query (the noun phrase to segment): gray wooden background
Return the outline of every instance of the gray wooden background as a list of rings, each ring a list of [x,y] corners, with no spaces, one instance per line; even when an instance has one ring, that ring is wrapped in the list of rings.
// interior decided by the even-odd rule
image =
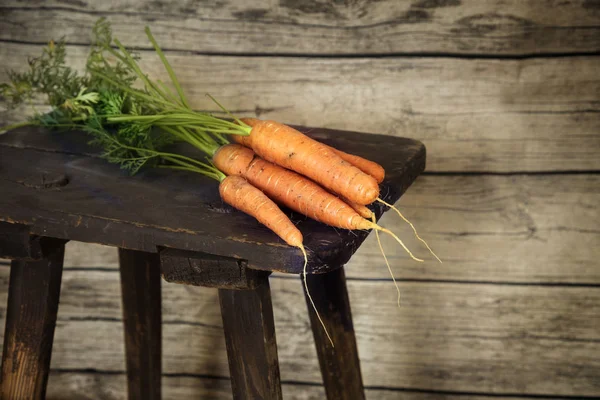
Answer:
[[[215,109],[204,94],[209,91],[238,114],[277,119],[285,122],[411,137],[424,141],[428,150],[428,169],[398,204],[446,263],[414,263],[391,241],[384,242],[402,291],[402,306],[397,309],[395,290],[372,237],[346,267],[365,384],[369,399],[577,399],[600,396],[600,60],[600,0],[419,0],[405,1],[127,0],[102,1],[82,0],[25,1],[3,0],[0,5],[0,79],[5,80],[5,69],[22,69],[49,39],[66,36],[71,62],[83,66],[91,26],[100,15],[110,18],[117,36],[127,45],[139,48],[145,67],[156,77],[165,76],[142,31],[148,23],[173,63],[195,108]],[[123,342],[116,252],[94,244],[69,243],[49,386],[50,399],[124,399],[125,393]],[[164,396],[168,399],[230,399],[227,364],[216,290],[164,284]],[[324,394],[299,279],[278,275],[271,279],[284,395],[289,399],[322,399]],[[389,213],[381,223],[401,234],[420,256],[428,256],[397,217]],[[0,109],[0,124],[19,121],[32,110],[29,106],[10,112]],[[0,314],[4,317],[9,269],[0,267]]]

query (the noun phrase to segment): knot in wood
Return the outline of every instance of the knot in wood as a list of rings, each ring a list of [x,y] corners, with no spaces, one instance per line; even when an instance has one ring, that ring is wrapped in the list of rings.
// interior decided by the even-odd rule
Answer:
[[[36,176],[32,176],[20,182],[22,184],[27,187],[38,189],[58,189],[65,186],[69,184],[69,179],[66,175],[62,174],[51,174],[43,173]]]

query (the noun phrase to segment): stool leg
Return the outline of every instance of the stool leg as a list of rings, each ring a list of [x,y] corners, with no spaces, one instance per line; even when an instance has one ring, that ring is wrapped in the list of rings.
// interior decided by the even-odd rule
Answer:
[[[307,284],[316,307],[336,347],[332,347],[320,322],[308,298],[305,293],[314,338],[325,388],[327,399],[346,400],[357,400],[364,399],[364,391],[352,318],[345,277],[344,269],[340,268],[327,273],[307,275]]]
[[[123,249],[119,249],[119,256],[125,338],[126,359],[128,383],[128,399],[157,400],[161,398],[161,354],[162,344],[161,321],[161,286],[160,263],[158,254]]]
[[[45,395],[51,358],[51,354],[59,300],[64,254],[64,242],[50,249],[46,257],[37,261],[12,261],[11,268],[7,310],[0,384],[1,399],[43,399]]]
[[[276,341],[271,296],[268,278],[264,277],[264,282],[253,289],[241,290],[219,289],[219,295],[230,370],[233,395],[234,399],[249,399],[276,400],[282,398]]]

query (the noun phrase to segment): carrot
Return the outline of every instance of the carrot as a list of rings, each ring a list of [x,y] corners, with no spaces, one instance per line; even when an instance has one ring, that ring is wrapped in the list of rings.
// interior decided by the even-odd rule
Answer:
[[[252,148],[251,143],[251,138],[248,134],[248,136],[240,135],[231,135],[231,138],[239,144],[249,148]],[[240,121],[246,124],[251,127],[253,127],[258,124],[261,120],[256,118],[241,118]]]
[[[379,183],[381,183],[385,176],[385,171],[383,167],[376,163],[356,155],[350,154],[324,144],[322,145],[327,146],[330,148],[343,159],[371,176]],[[426,241],[419,236],[415,227],[397,208],[381,199],[380,197],[375,200],[394,210],[412,229],[417,239],[423,243],[431,254],[442,264],[441,260],[430,247]],[[352,202],[346,199],[343,200],[361,215],[364,219],[372,219],[373,217],[371,210],[366,207]],[[249,137],[244,137],[239,142],[244,145],[249,142],[247,139]],[[255,123],[253,119],[248,119],[250,123]],[[383,248],[381,250],[387,264],[387,259],[383,253]]]
[[[363,218],[347,204],[339,198],[333,195],[314,182],[307,178],[258,157],[248,148],[235,144],[230,144],[221,147],[212,158],[216,167],[227,175],[238,175],[244,177],[252,184],[264,192],[272,199],[302,214],[328,225],[344,229],[372,229],[372,223]]]
[[[355,155],[339,150],[324,143],[320,143],[336,153],[341,158],[345,161],[353,165],[365,173],[371,176],[376,180],[378,184],[384,180],[385,176],[385,169],[377,163],[364,158],[360,156]],[[251,148],[249,136],[235,135],[234,139],[238,143]],[[259,120],[255,118],[243,118],[242,121],[250,126],[254,126]]]
[[[241,120],[252,127],[250,135],[243,138],[234,135],[234,140],[240,141],[266,160],[295,171],[315,181],[330,190],[343,196],[353,202],[363,205],[372,203],[379,196],[379,188],[375,179],[342,159],[330,148],[312,139],[289,126],[273,121],[265,121],[254,119]],[[281,140],[282,136],[286,140]]]
[[[303,237],[301,233],[285,214],[280,210],[278,206],[261,191],[249,183],[243,178],[239,176],[229,176],[222,180],[219,186],[219,192],[223,201],[236,208],[252,216],[270,229],[291,246],[298,247],[302,247]]]
[[[242,176],[274,200],[304,215],[326,224],[344,229],[357,230],[375,229],[391,235],[415,261],[423,261],[415,256],[394,233],[362,217],[351,207],[339,198],[333,195],[314,182],[298,174],[266,161],[257,156],[249,149],[236,144],[230,144],[221,147],[212,158],[216,167],[227,175],[237,175]]]
[[[383,181],[385,177],[385,171],[383,167],[377,163],[356,155],[350,154],[329,146],[340,158],[341,158],[375,179],[379,185]]]
[[[364,205],[357,204],[350,201],[348,199],[342,198],[342,200],[358,213],[360,216],[368,220],[369,220],[373,217],[373,213],[369,208]]]

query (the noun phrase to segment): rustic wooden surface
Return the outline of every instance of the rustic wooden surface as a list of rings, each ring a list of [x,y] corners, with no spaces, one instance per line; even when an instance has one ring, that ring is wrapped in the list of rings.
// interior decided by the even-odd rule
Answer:
[[[597,72],[600,68],[600,56],[520,59],[425,58],[419,57],[363,58],[251,57],[201,56],[184,52],[170,52],[169,56],[194,108],[217,110],[205,93],[212,93],[233,111],[243,115],[274,119],[302,125],[334,128],[412,138],[422,141],[428,149],[427,169],[431,172],[491,172],[580,171],[600,169],[600,117],[600,83]],[[26,57],[39,55],[42,46],[0,42],[0,56],[6,68],[23,69]],[[168,79],[156,56],[149,52],[142,52],[142,64],[151,75]],[[84,47],[72,47],[68,49],[74,64],[82,67],[88,50]],[[23,113],[3,113],[2,119],[14,122],[22,120]],[[21,112],[31,112],[31,107],[24,107]]]
[[[141,252],[132,250],[119,249],[121,295],[122,301],[126,362],[128,394],[130,399],[161,400],[162,346],[161,287],[160,260],[157,254]]]
[[[597,265],[600,258],[600,232],[597,222],[600,218],[600,177],[596,174],[537,174],[530,175],[493,176],[488,175],[438,176],[426,175],[419,177],[397,204],[408,219],[415,224],[419,232],[442,257],[445,264],[439,265],[414,237],[411,229],[392,212],[387,212],[381,220],[383,225],[398,233],[415,254],[426,259],[425,263],[412,262],[404,251],[390,238],[381,236],[387,254],[397,278],[414,280],[501,283],[591,285],[600,284],[600,270]],[[389,274],[381,256],[374,235],[369,235],[362,246],[347,265],[346,274],[350,279],[387,279]],[[72,265],[117,268],[116,250],[96,245],[93,251],[87,251],[84,244],[68,243],[73,250],[65,255]]]
[[[396,294],[373,237],[369,237],[345,268],[368,400],[490,399],[575,399],[599,397],[598,305],[600,286],[600,188],[600,75],[600,9],[596,0],[479,0],[305,2],[221,1],[66,1],[26,2],[7,0],[0,5],[0,81],[4,80],[6,68],[23,68],[26,57],[39,54],[41,44],[65,34],[71,60],[82,67],[91,26],[99,16],[107,16],[124,43],[139,47],[144,65],[153,76],[165,77],[141,30],[148,23],[175,67],[195,108],[216,110],[204,94],[209,91],[241,115],[280,119],[292,123],[411,137],[422,141],[428,149],[428,168],[398,204],[445,262],[412,263],[394,242],[383,238],[395,275],[402,280],[403,307],[395,309]],[[48,398],[59,399],[125,399],[126,384],[116,249],[71,242],[67,245],[65,279]],[[166,353],[163,389],[165,398],[232,398],[216,290],[165,284],[164,293]],[[276,274],[271,281],[285,399],[322,400],[324,392],[299,280],[285,280]],[[397,216],[387,212],[381,223],[397,232],[421,256],[431,259]],[[32,112],[31,105],[5,112],[0,99],[0,123],[17,122]],[[0,305],[5,304],[8,272],[4,270],[0,292]]]
[[[11,264],[10,273],[10,286],[8,291],[8,302],[3,313],[6,319],[5,325],[0,383],[0,399],[31,400],[44,400],[52,353],[52,347],[60,295],[64,250],[64,243],[56,243],[44,258],[36,261],[13,260]]]
[[[50,376],[50,382],[48,390],[48,400],[83,399],[126,400],[127,398],[122,389],[126,383],[123,375],[119,374],[104,373],[99,371],[74,372],[64,371],[53,371]],[[208,377],[172,376],[165,376],[163,386],[164,397],[168,399],[194,399],[231,400],[231,391],[228,379],[216,379]],[[456,393],[428,393],[418,390],[401,390],[373,388],[366,390],[367,399],[374,400],[490,400],[489,396],[483,395]],[[305,384],[299,385],[293,382],[284,382],[282,386],[284,400],[323,400],[325,395],[323,388],[317,384]],[[506,395],[494,395],[493,399],[508,400],[528,400],[532,397]],[[546,400],[568,399],[568,397],[539,396],[535,399]]]
[[[281,0],[277,2],[264,0],[240,1],[213,1],[205,2],[161,0],[95,2],[91,0],[64,1],[56,0],[30,4],[16,0],[4,0],[2,9],[3,15],[0,25],[0,39],[24,42],[45,42],[50,34],[57,37],[67,35],[73,43],[88,43],[90,29],[99,16],[106,16],[113,22],[116,33],[138,47],[148,47],[148,42],[140,27],[150,23],[156,35],[170,37],[165,48],[199,52],[240,53],[351,55],[360,54],[435,53],[513,55],[591,52],[600,50],[600,8],[595,0],[553,0],[533,1],[507,0],[500,3],[494,0],[420,0],[402,1],[388,0],[373,2],[362,0],[343,2]]]
[[[345,278],[344,269],[342,268],[323,274],[307,275],[306,282],[310,299],[304,285],[303,287],[316,349],[327,399],[332,400],[364,400],[364,389],[355,334]],[[320,315],[316,314],[313,303]],[[327,333],[331,338],[332,344],[329,340]],[[325,328],[321,325],[322,320]]]
[[[600,176],[596,174],[544,174],[526,175],[520,174],[507,176],[487,175],[421,176],[397,204],[409,220],[414,223],[420,234],[442,258],[444,263],[440,266],[414,237],[411,229],[392,212],[386,212],[380,223],[397,232],[418,255],[426,259],[427,263],[412,262],[401,248],[388,238],[382,235],[386,252],[395,272],[403,278],[421,280],[447,280],[467,282],[504,282],[574,284],[600,284],[600,226]],[[346,270],[349,277],[385,279],[389,274],[381,257],[374,235],[370,235],[361,248],[351,260]]]
[[[24,225],[16,224],[12,224],[4,222],[0,222],[0,257],[11,259],[23,259],[36,260],[43,257],[42,251],[41,240],[40,236],[34,236],[30,235],[28,227]]]
[[[167,282],[225,289],[253,289],[264,283],[270,272],[249,269],[245,260],[230,258],[202,253],[171,249],[161,249],[160,254],[160,268],[162,276]]]
[[[268,278],[263,276],[263,283],[254,288],[241,290],[227,289],[218,289],[220,308],[222,317],[233,396],[234,400],[243,400],[249,398],[260,400],[282,400],[282,394],[278,355],[271,294]]]
[[[2,172],[0,191],[7,194],[0,198],[0,221],[24,224],[30,227],[30,233],[72,240],[100,243],[153,253],[160,247],[197,251],[247,260],[249,268],[297,273],[302,270],[304,258],[300,250],[289,246],[255,219],[228,206],[219,197],[217,182],[198,174],[160,169],[148,170],[131,177],[120,171],[119,167],[98,157],[99,150],[86,145],[89,139],[81,132],[53,132],[36,127],[26,127],[0,135],[0,168]],[[381,185],[381,198],[394,203],[425,168],[425,150],[422,144],[410,139],[394,138],[387,152],[377,148],[372,135],[323,129],[299,128],[315,138],[349,152],[362,155],[379,162],[386,168],[386,178]],[[302,216],[291,216],[304,236],[304,245],[309,251],[309,272],[318,272],[336,268],[345,263],[365,239],[369,232],[337,230]],[[49,187],[39,183],[48,181],[60,183]],[[373,205],[376,214],[381,215],[381,206]]]
[[[349,279],[348,286],[364,381],[366,388],[417,389],[437,391],[532,395],[551,394],[578,398],[598,395],[600,337],[598,332],[600,291],[594,286],[548,286],[512,284],[476,284],[429,282],[401,282],[401,308],[396,307],[396,293],[390,281]],[[60,312],[55,337],[52,369],[77,372],[91,369],[103,374],[121,374],[125,371],[118,271],[101,267],[84,269],[67,266],[64,270]],[[163,283],[163,371],[168,376],[214,377],[221,380],[229,376],[217,293],[215,289]],[[271,285],[282,382],[305,382],[318,386],[322,382],[300,281],[296,278],[272,277]],[[7,288],[8,269],[0,268],[0,284]],[[6,289],[2,289],[0,307],[5,304]]]

